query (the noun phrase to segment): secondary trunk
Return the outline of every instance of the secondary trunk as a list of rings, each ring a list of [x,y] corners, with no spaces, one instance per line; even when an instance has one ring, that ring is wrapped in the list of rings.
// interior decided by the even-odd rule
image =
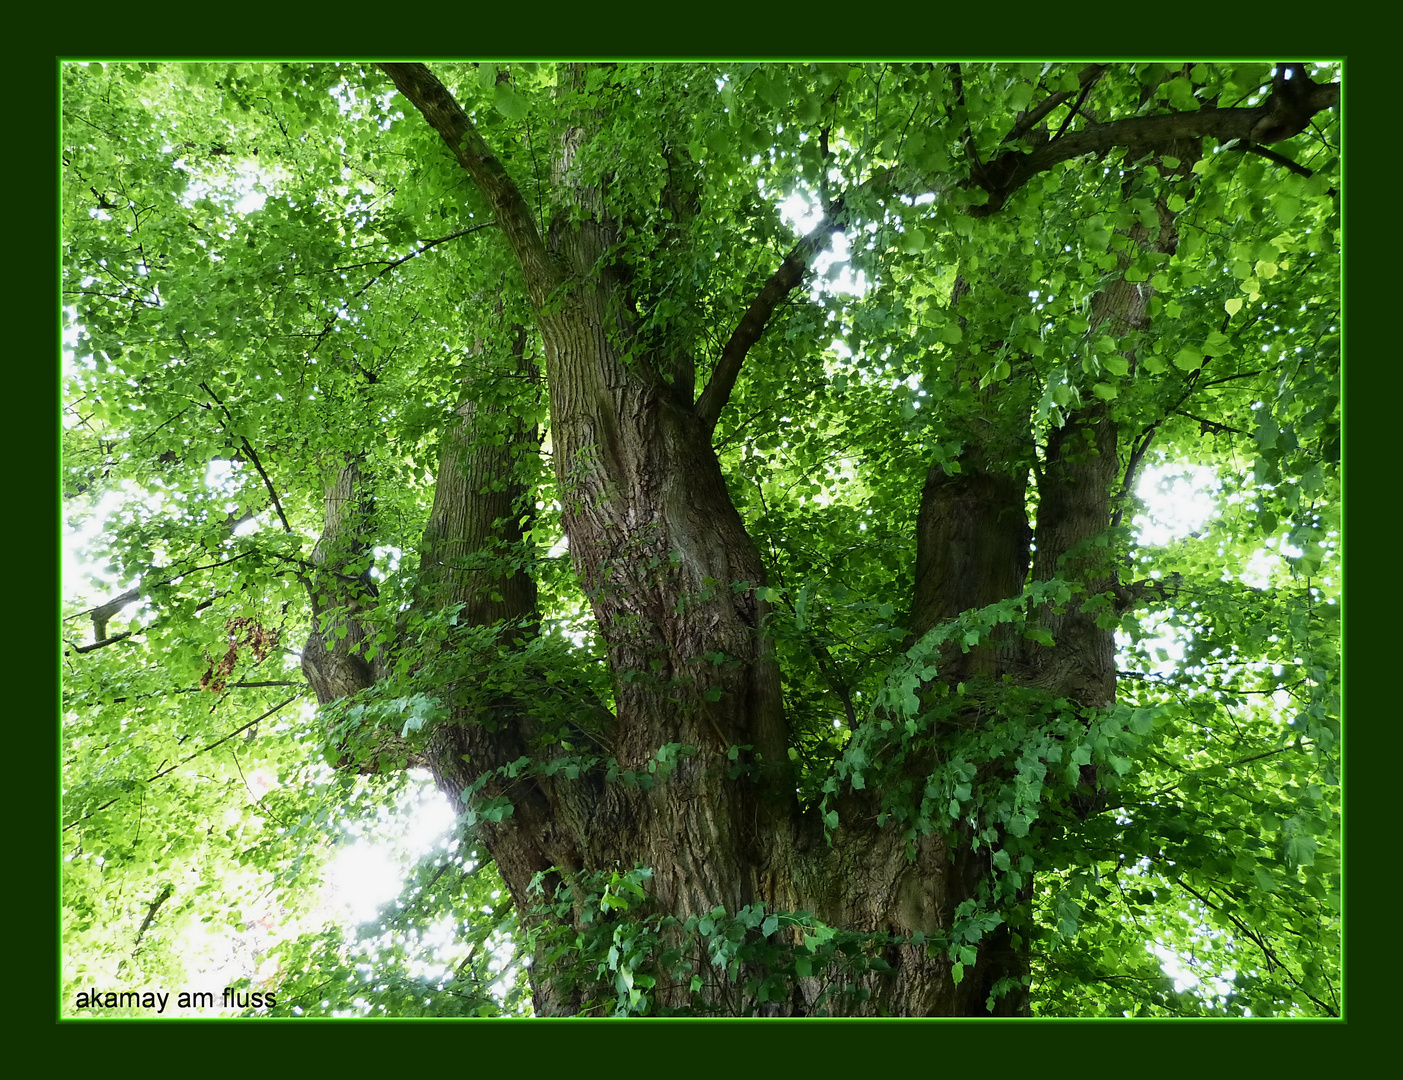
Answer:
[[[835,803],[840,823],[830,836],[818,811],[799,812],[776,664],[765,631],[765,567],[728,493],[710,433],[730,386],[708,387],[696,404],[682,372],[687,343],[641,342],[627,268],[614,256],[622,235],[599,187],[579,183],[572,161],[592,119],[578,114],[560,134],[552,172],[560,199],[548,239],[537,234],[533,215],[449,93],[420,65],[384,65],[486,194],[521,269],[543,347],[556,486],[572,558],[606,646],[614,711],[567,687],[568,709],[552,710],[547,672],[530,667],[505,690],[461,663],[445,686],[452,712],[424,750],[435,776],[457,808],[477,814],[477,837],[492,855],[537,946],[531,975],[538,1015],[572,1014],[615,990],[627,1005],[638,975],[652,981],[652,1009],[793,1015],[981,1015],[1008,1014],[1026,1013],[1026,960],[1006,921],[987,935],[957,984],[948,950],[920,943],[949,931],[989,875],[989,846],[975,850],[966,831],[905,831],[892,822],[878,793],[840,782]],[[1030,558],[1026,489],[1030,466],[1038,473],[1036,580],[1060,574],[1082,580],[1085,589],[1067,609],[1040,613],[1056,644],[1038,649],[1004,633],[969,653],[946,648],[937,665],[945,683],[1004,678],[1103,707],[1114,697],[1113,642],[1094,598],[1115,585],[1114,569],[1083,549],[1108,527],[1118,434],[1103,404],[1076,411],[1049,437],[1040,467],[1032,460],[1027,409],[993,428],[972,423],[958,470],[932,467],[921,496],[911,630],[915,637],[962,612],[1008,599],[1024,587]],[[509,464],[528,447],[525,431],[507,430],[507,449],[475,432],[487,419],[468,402],[448,439],[424,550],[421,605],[462,604],[474,649],[528,655],[535,596],[524,567],[488,581],[484,555],[521,546],[520,498]],[[613,954],[613,987],[560,942],[584,943],[603,918],[594,884],[648,867],[647,901],[630,919],[659,915],[633,962]],[[804,913],[849,936],[834,968],[815,974],[799,956],[815,952],[796,918],[759,926],[766,914]],[[1118,283],[1097,299],[1097,317],[1135,325],[1143,293]],[[905,766],[918,784],[943,754],[935,736]],[[599,744],[574,770],[557,766],[570,740]],[[594,730],[581,736],[571,710]]]

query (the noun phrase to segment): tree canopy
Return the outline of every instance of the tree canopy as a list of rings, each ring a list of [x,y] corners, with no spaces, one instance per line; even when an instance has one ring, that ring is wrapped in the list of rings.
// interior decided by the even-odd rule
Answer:
[[[83,989],[145,990],[219,972],[255,1015],[1340,1015],[1340,66],[1335,63],[66,63],[63,67],[63,508],[85,561],[71,565],[63,609],[64,1012]],[[422,813],[426,789],[448,798],[452,835],[408,868],[401,898],[354,932],[329,921],[319,884],[338,848]],[[1156,528],[1154,483],[1212,504],[1191,530]]]

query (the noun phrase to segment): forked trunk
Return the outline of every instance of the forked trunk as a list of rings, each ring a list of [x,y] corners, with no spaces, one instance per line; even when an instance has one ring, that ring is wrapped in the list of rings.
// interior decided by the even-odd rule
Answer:
[[[625,1002],[645,984],[655,1012],[960,1016],[1027,1013],[1027,946],[1007,908],[957,974],[947,936],[990,879],[990,848],[961,820],[949,831],[901,828],[875,793],[843,782],[833,788],[838,825],[797,802],[778,672],[766,630],[765,567],[730,497],[710,436],[748,342],[758,337],[774,304],[801,279],[806,249],[797,248],[747,315],[706,389],[694,403],[685,348],[641,344],[627,269],[614,256],[621,235],[600,190],[580,183],[573,158],[595,117],[578,114],[562,132],[552,173],[561,202],[549,238],[449,93],[420,65],[384,65],[486,193],[522,270],[544,349],[556,486],[572,558],[607,651],[614,709],[566,687],[567,709],[552,711],[545,672],[526,671],[509,690],[472,685],[470,664],[457,667],[449,716],[424,751],[439,784],[458,809],[470,813],[536,943],[532,975],[536,1013],[557,1016],[595,1009],[602,994]],[[958,698],[964,684],[1035,687],[1095,709],[1114,700],[1113,639],[1103,611],[1116,584],[1114,566],[1092,542],[1108,528],[1117,462],[1117,429],[1102,403],[1073,411],[1035,460],[1028,409],[1004,409],[1002,426],[972,424],[957,466],[933,465],[922,492],[910,626],[912,641],[957,616],[1019,595],[1031,564],[1026,481],[1037,475],[1036,582],[1060,575],[1081,584],[1068,606],[1029,614],[1053,633],[1052,647],[1035,646],[1002,628],[975,649],[944,647],[934,677]],[[498,422],[496,441],[477,430],[489,419],[466,403],[448,440],[426,541],[421,604],[461,604],[466,626],[495,632],[471,637],[477,649],[522,649],[537,620],[526,568],[488,578],[484,556],[521,547],[522,490],[511,471],[529,436]],[[610,953],[615,982],[598,983],[594,958],[576,954],[603,920],[598,883],[619,881],[637,867],[647,868],[646,901],[630,910],[633,959]],[[1096,300],[1096,323],[1142,324],[1144,292],[1118,280]],[[940,731],[915,746],[906,768],[921,785],[946,752]],[[833,930],[840,927],[844,951],[820,972],[811,961]],[[983,722],[973,706],[953,717],[952,734]],[[561,747],[588,746],[568,769]],[[1159,249],[1173,246],[1167,211]],[[1012,900],[1026,907],[1030,878]]]

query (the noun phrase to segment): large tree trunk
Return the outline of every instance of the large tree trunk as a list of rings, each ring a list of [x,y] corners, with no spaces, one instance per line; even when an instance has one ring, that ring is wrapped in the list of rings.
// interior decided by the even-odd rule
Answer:
[[[669,357],[625,357],[633,343],[624,284],[608,274],[588,280],[609,239],[607,224],[588,221],[552,237],[554,252],[577,281],[540,320],[550,387],[554,465],[571,554],[608,651],[617,718],[611,740],[620,775],[647,775],[649,762],[667,745],[695,748],[666,779],[650,789],[618,782],[607,787],[581,846],[586,869],[599,870],[644,864],[654,871],[650,887],[656,906],[681,920],[758,903],[774,906],[795,807],[776,668],[761,628],[768,607],[755,593],[767,580],[758,552],[731,501],[705,425],[679,390],[657,375]],[[657,991],[662,1008],[690,1005],[686,983]],[[729,752],[734,745],[751,771],[734,779]]]
[[[989,845],[976,849],[965,831],[908,833],[887,818],[876,794],[844,785],[836,794],[840,826],[830,834],[818,812],[799,813],[777,667],[765,633],[765,567],[726,488],[710,435],[730,386],[719,374],[694,404],[681,345],[643,346],[634,331],[627,270],[603,258],[618,238],[599,189],[576,181],[572,158],[592,118],[578,115],[557,139],[556,192],[570,205],[542,239],[521,197],[447,91],[419,64],[385,67],[485,192],[522,270],[544,349],[555,475],[569,549],[607,650],[615,710],[578,694],[570,707],[598,719],[607,751],[577,775],[544,767],[560,745],[561,719],[542,706],[546,693],[465,691],[449,686],[451,718],[437,729],[424,753],[439,784],[459,809],[496,807],[478,816],[477,836],[494,858],[528,931],[539,935],[532,976],[536,1013],[557,1016],[590,1008],[598,989],[550,941],[553,924],[583,934],[600,914],[585,885],[590,876],[650,868],[646,913],[666,914],[652,949],[677,961],[655,965],[654,1007],[660,1011],[713,1010],[789,1015],[974,1015],[1001,1014],[1025,1014],[1027,960],[1007,921],[985,937],[958,984],[947,952],[919,943],[947,932],[989,876]],[[949,685],[1005,677],[1099,708],[1115,697],[1112,632],[1089,599],[1115,588],[1114,567],[1082,547],[1107,529],[1117,462],[1116,427],[1099,403],[1074,414],[1049,437],[1039,476],[1034,581],[1062,574],[1085,589],[1065,610],[1040,613],[1056,644],[1038,649],[1000,632],[979,649],[941,651],[937,678]],[[1029,572],[1029,410],[1010,409],[1003,427],[972,425],[957,470],[932,466],[922,494],[910,628],[914,639],[959,614],[1018,595]],[[468,402],[447,439],[424,549],[421,605],[461,604],[467,626],[499,628],[496,646],[519,649],[535,622],[535,595],[525,568],[490,581],[483,556],[520,546],[523,490],[512,466],[533,439]],[[717,911],[807,912],[831,927],[874,936],[842,995],[830,992],[828,976],[804,973],[767,992],[776,957],[715,962],[691,927]],[[1097,298],[1097,322],[1143,323],[1143,292],[1120,281]],[[937,732],[907,766],[918,779],[943,753]],[[773,281],[780,297],[801,278],[804,263],[790,258]],[[801,932],[785,926],[769,938],[792,950]],[[541,904],[559,894],[568,906],[548,913]],[[980,722],[972,711],[955,729]],[[1167,226],[1154,242],[1173,244]],[[506,440],[483,438],[484,424]]]
[[[623,275],[597,269],[614,236],[608,219],[583,217],[552,230],[549,256],[541,259],[523,222],[524,267],[542,335],[551,402],[553,460],[570,549],[608,651],[617,714],[610,738],[621,781],[599,783],[597,773],[567,782],[559,774],[512,786],[513,816],[479,828],[521,911],[531,911],[533,878],[649,866],[649,904],[679,921],[761,905],[769,912],[810,911],[830,926],[900,939],[941,933],[984,872],[978,858],[952,856],[943,836],[925,836],[912,859],[898,830],[879,827],[871,800],[851,791],[840,804],[843,825],[829,846],[819,815],[799,816],[773,650],[761,631],[768,607],[755,591],[767,581],[762,560],[729,496],[710,439],[712,422],[658,372],[674,368],[673,356],[636,354]],[[967,530],[958,541],[924,545],[924,608],[930,613],[959,611],[983,596],[997,600],[1020,588],[1027,545],[1019,485],[996,481],[993,496],[961,486],[941,519],[946,490],[936,478],[928,487],[932,537],[943,528]],[[956,987],[945,955],[908,942],[879,950],[894,973],[854,975],[853,992],[840,1003],[830,994],[822,1008],[855,1014],[958,1015],[983,1013],[992,979],[978,972]],[[529,718],[489,730],[475,723],[452,724],[430,751],[440,783],[455,798],[485,774],[529,753]],[[454,126],[453,106],[413,73],[392,73],[455,148],[469,142]],[[581,988],[540,970],[533,976],[538,1014],[570,1013],[581,1006]],[[714,1008],[751,1009],[733,990],[767,974],[743,964],[703,984]],[[791,993],[761,1008],[771,1014],[808,1014],[824,995],[823,977],[799,978]],[[669,744],[692,749],[659,785],[628,784]],[[686,1010],[695,1003],[688,981],[662,982],[654,990],[659,1010]],[[996,524],[1015,538],[996,571],[984,567],[990,556],[979,529]],[[960,508],[984,507],[972,530]],[[532,282],[532,266],[550,266],[550,279]],[[509,787],[495,779],[479,790],[479,798]],[[557,175],[569,174],[569,131]],[[598,193],[577,190],[575,197],[590,210]],[[490,169],[460,150],[475,175]],[[500,215],[510,204],[506,194],[493,200]],[[982,584],[967,596],[971,570]],[[1010,501],[1018,515],[1003,519]]]

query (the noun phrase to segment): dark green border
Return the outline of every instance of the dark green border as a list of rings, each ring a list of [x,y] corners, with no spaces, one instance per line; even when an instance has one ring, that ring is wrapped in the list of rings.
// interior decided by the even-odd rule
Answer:
[[[373,28],[361,22],[373,9],[323,10],[296,30],[287,6],[204,16],[190,7],[92,10],[68,6],[50,54],[18,59],[17,95],[56,86],[55,57],[355,56],[366,51],[420,58],[427,43],[436,55],[640,58],[893,58],[894,46],[910,57],[1087,58],[1166,56],[1347,57],[1345,93],[1352,135],[1347,212],[1359,221],[1349,240],[1347,366],[1360,393],[1347,397],[1347,468],[1361,471],[1360,491],[1388,450],[1375,444],[1398,426],[1389,414],[1398,348],[1376,314],[1398,310],[1397,286],[1381,249],[1395,231],[1375,188],[1391,171],[1372,147],[1390,147],[1393,124],[1375,128],[1368,119],[1396,97],[1360,50],[1388,37],[1373,20],[1352,33],[1326,12],[1310,23],[1284,10],[1211,11],[1212,25],[1193,20],[1200,13],[1147,7],[1138,18],[1114,10],[1002,4],[930,9],[923,15],[891,8],[723,9],[596,8],[585,25],[576,8],[386,10]],[[1021,1067],[1009,1054],[1036,1048],[1034,1067],[1110,1065],[1151,1072],[1227,1066],[1244,1053],[1254,1068],[1288,1063],[1293,1073],[1341,1060],[1347,1034],[1352,1049],[1382,1030],[1380,959],[1391,953],[1393,919],[1384,918],[1372,869],[1363,869],[1347,894],[1349,919],[1383,938],[1350,954],[1348,1021],[1044,1021],[1001,1023],[999,1032],[959,1030],[981,1022],[918,1021],[680,1022],[479,1022],[469,1029],[443,1030],[448,1022],[415,1021],[415,1030],[369,1034],[379,1023],[322,1021],[329,1038],[249,1035],[241,1024],[230,1066],[273,1065],[267,1053],[307,1046],[324,1069],[349,1051],[365,1067],[386,1050],[399,1067],[431,1064],[424,1049],[448,1049],[467,1070],[496,1063],[526,1069],[643,1068],[754,1069],[757,1056],[779,1052],[795,1070],[901,1067],[912,1050],[916,1069],[940,1070],[968,1059],[992,1069]],[[32,799],[14,798],[11,807],[53,807],[15,830],[36,850],[33,866],[52,866],[52,938],[23,933],[10,975],[24,1009],[36,1011],[26,1041],[49,1044],[70,1063],[150,1060],[214,1064],[230,1024],[194,1021],[142,1031],[142,1022],[53,1022],[57,988],[57,802],[51,780]],[[1377,740],[1399,711],[1394,693],[1380,699],[1377,672],[1396,668],[1395,633],[1373,613],[1389,607],[1390,593],[1379,580],[1359,592],[1377,599],[1366,611],[1345,607],[1356,684],[1348,698],[1367,719],[1347,749],[1351,820],[1348,850],[1387,873],[1392,849],[1374,825],[1389,812],[1373,803],[1400,783],[1381,774],[1389,759]],[[35,194],[14,181],[11,206],[24,234],[11,262],[19,272],[18,311],[45,315],[22,319],[20,403],[33,391],[40,401],[55,401],[58,366],[53,314],[57,309],[57,182],[46,185],[49,217],[25,212]],[[15,721],[41,752],[21,759],[58,766],[53,730],[25,719],[57,717],[58,537],[31,574],[32,544],[23,544],[22,605],[14,624],[26,640],[47,643],[38,669],[24,661],[20,683],[38,687],[36,709],[15,709]],[[14,445],[21,490],[12,507],[42,506],[58,520],[57,437],[24,408]],[[1367,494],[1346,518],[1347,565],[1382,568],[1388,527]],[[56,161],[56,93],[49,89],[47,107],[20,110],[19,152],[7,172],[16,180],[32,149]],[[11,890],[22,918],[45,903],[17,860]],[[56,447],[52,458],[26,449],[32,439]],[[301,1054],[288,1054],[276,1066],[297,1068]],[[27,629],[35,612],[48,635]]]

